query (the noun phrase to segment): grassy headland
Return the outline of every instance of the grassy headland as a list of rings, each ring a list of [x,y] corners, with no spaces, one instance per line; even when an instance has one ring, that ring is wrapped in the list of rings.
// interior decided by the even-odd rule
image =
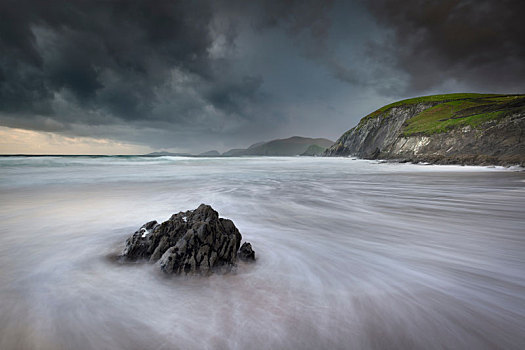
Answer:
[[[426,109],[408,120],[405,124],[402,131],[403,136],[409,136],[419,134],[428,135],[445,132],[454,128],[467,126],[476,127],[485,122],[495,120],[511,114],[525,111],[525,95],[509,95],[489,94],[459,93],[457,94],[450,94],[426,96],[399,101],[385,106],[375,111],[363,118],[361,122],[377,117],[386,116],[389,110],[396,107],[408,106],[420,103],[430,103],[435,104],[433,107]]]

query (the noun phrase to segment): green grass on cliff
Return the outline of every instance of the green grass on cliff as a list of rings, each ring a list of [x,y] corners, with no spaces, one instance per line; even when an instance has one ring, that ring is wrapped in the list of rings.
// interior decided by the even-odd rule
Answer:
[[[419,103],[430,103],[435,105],[427,109],[408,120],[405,124],[402,131],[404,136],[408,136],[416,134],[424,134],[428,135],[445,132],[454,128],[467,126],[476,127],[488,121],[496,120],[510,114],[518,112],[525,112],[525,95],[508,95],[486,94],[460,93],[456,94],[436,95],[420,97],[399,101],[380,108],[362,119],[362,122],[368,119],[377,117],[386,116],[388,111],[395,107],[409,106]]]

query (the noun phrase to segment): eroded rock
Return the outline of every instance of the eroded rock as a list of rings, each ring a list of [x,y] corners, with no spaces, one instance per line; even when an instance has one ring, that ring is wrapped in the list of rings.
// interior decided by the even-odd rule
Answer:
[[[251,262],[251,261],[255,261],[255,253],[252,248],[251,244],[247,242],[245,242],[241,247],[238,253],[238,256],[240,260]]]
[[[160,224],[155,221],[151,221],[145,224],[130,237],[126,240],[126,246],[122,252],[121,256],[130,261],[145,260],[156,262],[165,273],[185,274],[207,274],[218,269],[227,270],[235,266],[242,237],[240,233],[231,220],[220,218],[217,212],[209,205],[201,204],[197,209],[175,214],[168,220]],[[254,260],[255,255],[249,243],[245,243],[239,253],[242,257]]]

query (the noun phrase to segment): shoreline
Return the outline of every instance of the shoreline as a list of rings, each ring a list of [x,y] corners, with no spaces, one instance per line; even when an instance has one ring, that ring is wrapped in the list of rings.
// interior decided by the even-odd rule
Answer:
[[[525,161],[519,156],[509,156],[499,157],[483,155],[470,155],[442,156],[438,155],[392,158],[370,157],[362,157],[355,155],[334,155],[312,156],[303,156],[299,155],[291,156],[264,155],[226,156],[209,156],[187,155],[183,156],[149,155],[57,155],[47,154],[43,155],[23,154],[0,154],[0,158],[55,158],[59,157],[68,158],[131,158],[135,157],[139,158],[185,158],[190,159],[201,158],[224,159],[247,158],[259,158],[263,159],[268,158],[290,158],[294,159],[299,158],[317,158],[321,159],[340,158],[348,158],[364,160],[373,160],[385,163],[397,163],[401,164],[406,163],[426,165],[446,165],[475,166],[492,167],[499,166],[507,168],[513,167],[517,167],[525,169]]]
[[[513,167],[525,168],[525,160],[521,160],[519,156],[497,157],[482,155],[464,155],[460,156],[424,156],[401,158],[389,158],[385,159],[377,158],[365,158],[363,159],[376,160],[383,160],[389,162],[418,164],[427,163],[423,165],[449,165],[472,166],[481,166],[488,167],[492,166]]]

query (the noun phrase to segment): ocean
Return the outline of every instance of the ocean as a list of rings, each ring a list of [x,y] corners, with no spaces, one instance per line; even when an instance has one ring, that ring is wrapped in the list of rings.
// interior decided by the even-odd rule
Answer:
[[[151,157],[57,157],[0,157],[0,349],[356,349],[524,349],[525,341],[525,173],[518,168],[419,165],[390,163],[346,158],[275,157],[215,158]],[[111,258],[121,250],[127,237],[149,220],[165,221],[174,213],[196,208],[201,203],[210,204],[222,216],[233,220],[246,241],[251,243],[258,257],[255,264],[240,264],[234,273],[204,277],[166,277],[154,265],[140,263],[118,264]]]

